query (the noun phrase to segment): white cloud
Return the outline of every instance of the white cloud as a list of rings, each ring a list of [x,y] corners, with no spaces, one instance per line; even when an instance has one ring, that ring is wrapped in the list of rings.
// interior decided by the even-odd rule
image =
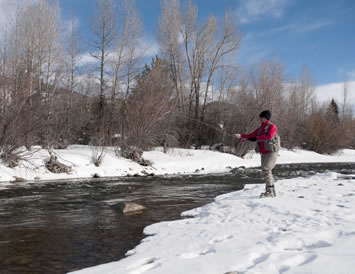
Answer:
[[[294,30],[298,28],[298,25],[296,24],[289,24],[287,25],[286,25],[278,27],[273,28],[268,30],[263,33],[264,34],[271,34],[287,31]]]
[[[341,103],[343,100],[344,84],[345,83],[342,82],[338,83],[332,83],[316,87],[316,88],[315,92],[319,101],[324,102],[330,102],[330,101],[333,97],[337,102]],[[355,106],[355,81],[349,81],[348,84],[348,103],[352,105],[353,106]]]
[[[98,62],[98,59],[95,58],[88,52],[81,54],[79,58],[79,66],[90,65],[92,65]]]
[[[263,17],[269,17],[278,18],[282,17],[285,9],[289,1],[290,0],[245,0],[243,1],[239,1],[240,5],[236,12],[239,18],[242,23],[247,23],[261,19]]]
[[[332,22],[330,21],[329,21],[320,20],[305,24],[297,24],[295,23],[281,26],[270,29],[265,31],[260,34],[262,35],[268,35],[277,33],[284,32],[305,33],[310,32],[323,28],[332,24]]]
[[[300,25],[297,27],[297,31],[303,33],[310,32],[324,27],[328,26],[332,24],[332,22],[327,20],[326,21],[320,20],[322,21],[316,21],[309,24],[306,24]]]
[[[142,39],[139,43],[138,49],[141,53],[142,51],[143,56],[148,58],[149,57],[155,57],[159,52],[159,45],[156,40],[150,39]]]

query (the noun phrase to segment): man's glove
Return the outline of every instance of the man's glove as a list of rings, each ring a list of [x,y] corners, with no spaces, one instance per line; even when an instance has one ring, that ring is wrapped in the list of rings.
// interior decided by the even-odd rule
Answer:
[[[255,142],[257,140],[256,137],[251,137],[253,138],[248,138],[249,141]]]

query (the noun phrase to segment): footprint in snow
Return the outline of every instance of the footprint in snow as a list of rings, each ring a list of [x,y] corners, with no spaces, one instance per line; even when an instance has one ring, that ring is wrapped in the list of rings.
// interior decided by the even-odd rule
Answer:
[[[291,267],[304,265],[310,263],[317,258],[317,255],[294,255],[296,256],[292,256],[280,262],[280,266],[279,273],[283,273],[288,271]]]
[[[271,254],[269,253],[267,254],[265,254],[258,257],[253,260],[253,265],[248,268],[252,268],[261,263],[265,261],[269,258]]]
[[[241,272],[238,271],[237,273],[244,273],[249,271],[247,270],[252,270],[258,265],[268,260],[268,259],[271,255],[271,253],[267,253],[265,254],[257,252],[251,252],[246,259],[247,260],[243,260],[243,262],[239,262],[239,263],[233,266],[233,269],[238,269],[243,271]]]
[[[158,261],[158,258],[151,257],[153,258],[147,258],[139,260],[135,263],[126,268],[129,270],[130,270],[129,274],[141,274],[147,271],[157,267],[160,266],[160,263],[156,262]]]
[[[308,255],[307,257],[306,255],[304,262],[303,261],[300,265],[299,263],[299,266],[308,264],[309,263],[310,263],[315,260],[318,256],[316,255]]]
[[[217,251],[213,248],[210,248],[205,250],[193,252],[189,252],[181,254],[180,257],[184,259],[191,259],[195,258],[199,256],[206,255],[211,253],[215,253]]]
[[[213,244],[223,242],[229,239],[233,238],[233,236],[231,235],[225,235],[223,236],[215,237],[210,240],[209,243],[209,244]]]
[[[318,241],[310,245],[305,246],[309,249],[313,249],[320,248],[328,247],[332,246],[329,242],[321,240]]]

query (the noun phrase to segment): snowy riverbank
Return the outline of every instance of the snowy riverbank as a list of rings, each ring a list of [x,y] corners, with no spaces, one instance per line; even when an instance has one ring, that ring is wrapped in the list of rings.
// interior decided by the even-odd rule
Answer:
[[[82,270],[74,273],[87,274],[120,273],[131,274],[153,273],[158,274],[178,274],[182,273],[201,274],[221,274],[234,271],[238,273],[259,273],[268,274],[279,273],[346,274],[353,273],[355,264],[355,180],[348,176],[348,178],[335,173],[328,173],[305,178],[297,178],[277,181],[277,197],[260,199],[259,195],[264,189],[264,185],[247,185],[244,190],[219,196],[214,202],[182,214],[185,216],[194,217],[175,221],[157,223],[146,228],[144,232],[148,235],[136,248],[128,252],[129,256],[119,261]]]
[[[88,274],[98,273],[102,274],[111,273],[139,274],[148,273],[163,274],[167,273],[222,274],[231,271],[239,273],[336,273],[341,274],[352,273],[355,266],[355,176],[327,173],[305,178],[298,178],[276,181],[277,198],[260,199],[259,195],[264,189],[264,185],[247,185],[244,190],[223,195],[216,198],[214,202],[199,208],[183,213],[183,216],[193,217],[176,221],[158,223],[147,227],[144,232],[148,235],[137,247],[128,252],[128,257],[116,262],[81,270],[79,273]],[[92,151],[91,147],[75,145],[65,150],[54,150],[60,162],[72,166],[73,170],[71,174],[53,174],[46,170],[45,162],[50,157],[46,150],[38,150],[32,154],[28,161],[13,169],[0,165],[0,188],[7,185],[15,176],[34,181],[36,176],[41,180],[89,178],[98,173],[101,177],[139,175],[150,173],[157,175],[174,174],[197,174],[227,172],[238,166],[252,167],[260,165],[260,156],[252,152],[243,159],[229,154],[200,150],[171,149],[166,155],[159,150],[144,153],[143,157],[153,163],[152,167],[143,167],[131,161],[115,156],[113,149],[107,149],[102,165],[97,168],[92,162]],[[338,162],[355,162],[355,150],[342,150],[337,155],[329,156],[302,150],[291,151],[282,149],[277,163]]]
[[[66,149],[53,151],[61,163],[71,166],[73,171],[69,174],[57,174],[49,172],[45,167],[45,163],[49,158],[49,151],[38,148],[34,148],[27,155],[27,161],[21,162],[19,166],[15,168],[9,168],[0,162],[0,184],[4,184],[14,180],[14,176],[22,178],[29,181],[89,178],[96,174],[102,177],[114,177],[151,174],[158,175],[197,174],[218,173],[227,172],[236,167],[241,166],[249,167],[260,165],[260,156],[252,152],[243,159],[230,154],[204,150],[171,149],[165,154],[159,149],[152,151],[144,152],[143,157],[154,164],[150,167],[143,167],[136,163],[126,159],[117,157],[112,147],[105,150],[105,156],[102,163],[98,168],[92,162],[93,149],[89,146],[73,145]],[[277,163],[325,162],[355,162],[355,150],[342,150],[336,155],[331,156],[318,154],[310,151],[298,150],[293,151],[282,149]]]

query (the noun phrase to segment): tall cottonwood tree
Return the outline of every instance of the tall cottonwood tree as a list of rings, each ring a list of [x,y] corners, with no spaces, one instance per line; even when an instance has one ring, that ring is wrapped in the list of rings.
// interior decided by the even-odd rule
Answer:
[[[99,64],[99,81],[100,85],[99,92],[99,105],[97,127],[99,133],[103,135],[105,119],[104,121],[105,109],[105,98],[106,82],[105,78],[107,70],[107,63],[114,47],[117,34],[117,11],[115,3],[111,0],[96,0],[96,6],[95,13],[93,17],[93,21],[91,23],[91,29],[94,35],[95,40],[92,41],[93,49],[91,54],[94,58],[98,60]]]
[[[47,3],[45,7],[41,12],[42,19],[41,24],[47,25],[43,29],[43,33],[45,42],[43,43],[44,49],[42,52],[44,56],[44,61],[41,67],[43,67],[43,80],[39,80],[44,82],[44,87],[39,87],[40,92],[42,91],[45,93],[47,118],[45,139],[44,144],[49,147],[60,145],[61,147],[62,140],[66,137],[62,136],[67,133],[64,131],[65,125],[65,115],[58,115],[62,109],[65,109],[65,103],[59,107],[56,103],[56,98],[58,98],[58,89],[62,81],[64,68],[63,59],[63,43],[61,38],[60,15],[59,3],[57,1],[56,6],[49,6]]]
[[[0,126],[0,136],[1,156],[5,159],[11,159],[10,154],[14,155],[19,147],[24,145],[28,147],[34,144],[41,144],[48,147],[50,138],[56,130],[53,126],[53,119],[58,111],[53,109],[53,97],[61,76],[60,47],[59,7],[43,0],[33,2],[27,1],[18,6],[6,22],[6,35],[1,37],[5,45],[2,59],[6,64],[6,69],[2,71],[6,84],[0,86],[5,92],[6,101],[1,101],[1,108],[5,112],[1,115]]]
[[[79,71],[81,52],[81,43],[79,33],[79,29],[78,22],[77,18],[73,17],[68,25],[68,28],[64,37],[65,61],[64,73],[65,77],[63,77],[64,82],[64,86],[67,90],[66,107],[66,123],[65,130],[66,134],[65,139],[66,142],[70,142],[73,137],[74,120],[75,122],[73,110],[75,92],[79,92],[78,85],[79,87],[79,76],[78,78]]]
[[[184,68],[183,49],[181,45],[180,27],[181,23],[180,0],[166,0],[161,2],[161,15],[159,21],[159,27],[160,31],[158,37],[161,50],[161,54],[169,63],[169,68],[174,85],[177,109],[181,112],[185,112],[185,85],[186,77]]]
[[[78,81],[77,77],[79,69],[81,49],[81,44],[80,40],[78,23],[77,18],[73,17],[70,22],[67,32],[65,36],[65,40],[64,44],[65,46],[66,60],[66,73],[65,86],[71,94],[73,94],[78,85]],[[71,106],[72,102],[68,99],[68,110]]]
[[[60,13],[58,5],[51,5],[45,0],[31,3],[26,2],[24,6],[20,7],[17,11],[16,17],[13,28],[13,55],[15,67],[14,70],[15,85],[14,98],[22,98],[28,102],[30,106],[37,108],[37,112],[44,111],[42,118],[45,118],[45,128],[42,135],[41,140],[45,146],[48,146],[50,141],[51,120],[54,116],[52,111],[54,94],[60,80],[61,70],[61,59],[60,30],[59,23]],[[31,114],[29,120],[28,124],[31,128],[33,123],[40,123],[33,120],[38,116]],[[30,143],[36,141],[31,139],[33,136],[29,134],[28,137]],[[37,100],[43,96],[44,100]]]
[[[183,89],[187,89],[187,112],[190,119],[188,132],[193,132],[195,128],[195,138],[199,139],[199,126],[196,122],[203,122],[208,97],[215,74],[218,67],[222,66],[228,56],[235,54],[239,48],[241,36],[236,24],[232,19],[232,14],[230,10],[226,10],[224,21],[219,27],[217,18],[213,16],[209,16],[206,22],[201,24],[197,22],[198,14],[197,7],[189,0],[181,10],[179,1],[164,1],[162,7],[162,14],[160,20],[160,28],[161,32],[160,37],[161,49],[168,58],[179,104],[181,106]],[[188,143],[192,141],[189,137]]]
[[[117,37],[110,62],[111,78],[111,89],[110,100],[111,106],[109,111],[108,132],[108,136],[111,136],[118,130],[117,125],[117,116],[121,115],[124,117],[120,117],[121,125],[121,136],[124,136],[125,123],[126,119],[125,114],[126,101],[133,83],[135,76],[140,72],[140,61],[143,53],[139,45],[143,35],[143,23],[137,11],[134,0],[122,0],[119,7],[118,18],[118,28]],[[119,91],[121,91],[121,105],[117,106],[117,100]]]

